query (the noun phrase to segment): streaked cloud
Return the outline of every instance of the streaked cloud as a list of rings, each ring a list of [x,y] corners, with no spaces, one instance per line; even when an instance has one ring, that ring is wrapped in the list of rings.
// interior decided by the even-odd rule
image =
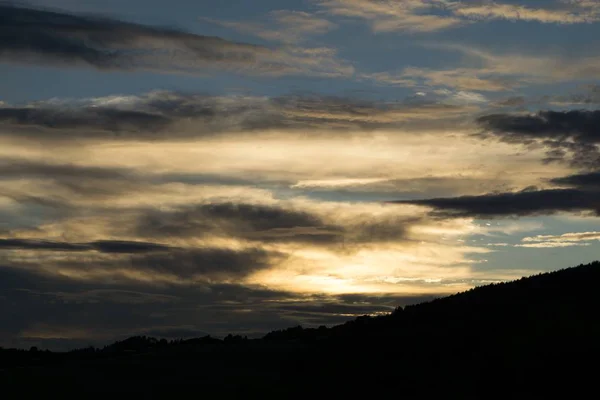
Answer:
[[[367,20],[375,32],[405,31],[412,32],[431,32],[461,25],[464,21],[451,15],[448,11],[449,2],[445,0],[438,0],[426,2],[414,0],[410,0],[397,2],[360,0],[343,1],[339,0],[319,0],[318,4],[331,14],[336,16],[356,18]],[[441,11],[444,15],[436,15]]]
[[[588,23],[597,21],[600,17],[599,8],[597,3],[590,2],[570,1],[555,1],[554,4],[550,4],[550,8],[533,8],[517,4],[510,4],[495,2],[459,2],[457,6],[453,9],[453,13],[470,19],[481,20],[489,20],[502,19],[514,21],[533,21],[541,23],[564,24]]]
[[[552,182],[558,185],[572,187],[577,187],[591,189],[600,189],[600,172],[594,170],[593,172],[578,174],[557,178],[551,179]]]
[[[374,102],[342,97],[312,96],[285,96],[272,98],[249,96],[210,96],[165,92],[154,92],[141,96],[116,96],[77,100],[59,100],[41,101],[21,106],[0,105],[0,136],[45,140],[147,140],[184,139],[236,132],[261,132],[277,130],[313,131],[374,130],[434,119],[442,121],[464,117],[478,110],[475,104],[456,104],[440,102],[428,102],[417,104],[406,102]]]
[[[536,85],[597,79],[600,75],[599,61],[600,57],[594,54],[583,54],[579,57],[573,57],[550,51],[531,54],[511,51],[492,51],[474,46],[437,42],[423,42],[422,46],[434,50],[441,50],[460,53],[465,57],[457,66],[441,68],[421,67],[409,65],[401,70],[362,74],[363,78],[384,84],[407,87],[419,87],[450,88],[455,90],[492,92],[516,90],[520,88]],[[584,96],[580,95],[567,98],[556,97],[556,102],[579,102],[593,99],[593,92]],[[552,96],[543,101],[552,101]]]
[[[362,19],[368,21],[375,32],[403,31],[408,32],[430,32],[459,27],[470,23],[493,20],[528,21],[556,24],[569,24],[588,23],[596,21],[600,18],[599,9],[597,3],[586,1],[555,1],[547,8],[534,8],[523,5],[490,1],[470,0],[466,1],[436,0],[427,1],[415,0],[389,1],[355,0],[346,1],[338,0],[315,0],[329,13],[336,16]]]
[[[514,216],[541,215],[548,215],[561,212],[581,213],[586,212],[598,215],[600,211],[598,204],[600,192],[575,189],[549,189],[545,190],[526,190],[518,192],[498,193],[493,193],[480,196],[465,196],[449,198],[398,201],[399,204],[414,204],[432,207],[437,215],[453,217],[492,218]]]
[[[151,285],[187,285],[214,279],[224,282],[247,275],[261,268],[265,268],[279,255],[259,249],[249,249],[242,250],[219,248],[200,248],[174,249],[158,251],[132,251],[121,246],[120,251],[91,253],[81,256],[72,251],[73,245],[65,244],[60,249],[56,243],[51,247],[34,246],[23,247],[24,240],[14,240],[6,239],[2,242],[21,242],[21,247],[4,247],[2,257],[2,264],[6,267],[30,271],[43,275],[57,276],[80,281],[105,282],[141,283]]]
[[[281,76],[286,75],[313,75],[333,77],[346,76],[353,73],[352,66],[337,58],[333,49],[292,47],[272,48],[246,43],[239,43],[216,37],[199,35],[178,30],[131,23],[108,18],[104,18],[2,4],[0,10],[2,16],[0,48],[0,61],[14,63],[54,64],[58,66],[91,67],[104,71],[119,70],[145,70],[166,73],[198,74],[223,69],[240,73]],[[278,17],[288,23],[294,20],[293,15],[282,14]]]
[[[398,73],[390,73],[390,72],[371,74],[366,76],[378,82],[409,87],[421,85],[426,85],[432,87],[447,87],[470,91],[474,90],[492,92],[497,91],[508,90],[518,84],[500,76],[493,76],[497,73],[492,70],[469,68],[459,68],[448,70],[434,70],[426,68],[421,68],[409,67]]]
[[[530,243],[515,245],[515,247],[532,248],[536,249],[553,248],[578,247],[590,245],[586,243],[562,242],[554,241],[552,242]]]
[[[559,235],[538,235],[530,237],[526,237],[522,239],[523,244],[517,245],[521,247],[540,248],[567,247],[586,246],[591,244],[587,242],[591,242],[600,240],[600,232],[577,232],[573,233],[567,233]]]
[[[114,241],[110,240],[87,243],[74,243],[24,239],[0,239],[0,249],[5,250],[35,250],[54,251],[71,252],[94,251],[111,254],[128,253],[134,254],[137,253],[146,253],[170,250],[169,246],[153,243],[130,241]]]
[[[250,34],[271,41],[289,43],[299,43],[311,36],[320,35],[336,28],[337,25],[328,20],[313,14],[301,11],[283,10],[270,11],[264,21],[251,22],[245,21],[226,21],[207,19],[203,19],[240,32]]]

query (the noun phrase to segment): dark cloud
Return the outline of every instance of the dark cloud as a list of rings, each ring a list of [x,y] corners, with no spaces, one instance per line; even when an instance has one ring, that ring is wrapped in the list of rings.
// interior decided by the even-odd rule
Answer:
[[[2,158],[0,161],[0,179],[46,178],[59,179],[75,178],[94,179],[121,179],[133,175],[133,171],[122,168],[92,167],[69,164],[52,164],[43,162],[12,158]]]
[[[461,106],[441,104],[379,103],[339,97],[313,96],[285,96],[267,99],[247,97],[216,97],[164,92],[154,92],[141,97],[111,98],[68,102],[46,101],[15,107],[6,105],[0,106],[0,131],[0,135],[41,140],[124,140],[178,140],[234,132],[248,132],[276,130],[292,130],[306,132],[334,131],[346,133],[348,129],[369,130],[394,127],[417,128],[426,120],[428,128],[432,129],[432,120],[444,121],[466,115],[471,110]]]
[[[196,278],[209,278],[213,280],[224,280],[246,276],[253,272],[270,267],[279,258],[283,256],[279,253],[266,251],[258,248],[241,250],[214,248],[198,248],[174,251],[166,253],[160,253],[146,254],[130,258],[131,267],[135,270],[156,272],[175,275],[183,279]]]
[[[161,130],[167,127],[171,121],[168,117],[139,111],[92,107],[68,110],[57,108],[18,108],[0,108],[0,121],[6,124],[21,126],[34,126],[62,130],[79,129],[83,127],[89,129],[115,132],[126,131],[137,131],[141,130],[152,132]]]
[[[94,248],[87,245],[48,241],[27,239],[0,239],[0,249],[19,250],[43,250],[66,251],[86,251],[91,250]]]
[[[297,210],[279,205],[228,203],[209,203],[174,211],[166,211],[154,210],[146,212],[139,217],[135,235],[154,238],[215,236],[234,237],[246,240],[261,242],[285,242],[308,243],[316,245],[351,244],[375,242],[396,242],[400,240],[409,240],[407,227],[421,221],[421,218],[391,217],[384,220],[375,219],[367,215],[352,221],[345,222],[329,220],[324,217],[307,211]]]
[[[96,250],[105,253],[144,253],[160,251],[165,251],[173,248],[160,244],[143,242],[129,241],[103,240],[105,241],[96,241],[89,244]]]
[[[283,208],[279,206],[269,205],[224,203],[204,204],[171,212],[166,212],[157,210],[151,211],[140,217],[136,233],[141,236],[152,237],[166,237],[175,236],[180,237],[224,235],[259,241],[280,241],[321,242],[332,243],[340,240],[340,230],[336,227],[329,226],[319,217],[310,213]]]
[[[170,246],[160,244],[143,242],[106,240],[84,243],[74,243],[50,241],[31,239],[0,239],[0,250],[4,249],[15,250],[30,250],[63,251],[77,252],[86,251],[97,251],[105,253],[141,253],[161,251],[166,251],[172,249]]]
[[[537,190],[533,189],[510,193],[495,193],[478,196],[465,196],[450,198],[440,198],[391,202],[402,204],[412,204],[433,207],[435,215],[453,217],[466,217],[485,218],[536,215],[546,215],[561,212],[584,212],[589,211],[600,214],[600,192],[575,189],[559,189]]]
[[[34,270],[40,269],[40,273],[55,274],[67,273],[84,279],[131,282],[143,282],[160,285],[209,280],[224,281],[240,278],[259,270],[268,268],[280,261],[285,255],[256,248],[238,250],[226,248],[177,248],[145,243],[108,241],[85,244],[73,244],[15,239],[3,239],[0,243],[0,250],[60,251],[74,253],[69,257],[55,257],[43,254],[36,254],[35,258],[22,259],[19,253],[6,253],[1,255],[0,261],[15,268]],[[98,255],[87,253],[79,255],[75,252],[98,250]]]
[[[476,122],[485,130],[484,136],[495,136],[506,142],[530,145],[542,145],[550,148],[548,155],[548,161],[561,160],[570,155],[569,161],[576,165],[588,167],[596,167],[600,161],[600,155],[597,146],[600,142],[600,132],[598,128],[600,121],[600,110],[587,111],[583,110],[573,110],[571,111],[541,111],[535,114],[522,115],[514,114],[495,114],[479,117]]]
[[[191,173],[149,173],[141,170],[106,166],[99,167],[71,164],[59,164],[13,158],[0,158],[0,181],[43,180],[46,188],[48,184],[52,184],[52,190],[46,189],[45,198],[37,198],[38,203],[45,201],[48,206],[60,207],[61,202],[66,205],[73,199],[108,199],[130,193],[160,191],[160,184],[181,183],[188,185],[197,185],[285,187],[289,187],[293,182],[278,180],[267,181],[217,174]],[[3,188],[0,193],[22,203],[33,202],[37,200],[17,189]]]
[[[174,29],[129,23],[103,17],[73,15],[62,12],[45,10],[13,5],[0,3],[0,60],[14,62],[56,63],[60,64],[90,66],[104,70],[118,69],[125,70],[140,68],[183,71],[192,70],[213,64],[243,67],[256,64],[258,54],[271,52],[266,48],[248,44],[231,42],[220,38],[197,35]],[[264,64],[262,69],[284,70],[286,65],[270,65]],[[128,118],[144,120],[144,116],[132,114]],[[23,110],[25,117],[30,118],[26,110]]]
[[[558,185],[562,185],[576,187],[584,189],[589,189],[600,190],[600,171],[594,171],[594,172],[578,174],[557,178],[552,179],[551,182]]]
[[[25,291],[36,296],[44,296],[64,302],[91,303],[107,302],[111,303],[136,305],[137,304],[166,303],[180,301],[179,297],[171,295],[167,295],[129,290],[109,289],[96,289],[73,292],[43,292],[27,289],[14,289]]]
[[[541,138],[554,137],[560,140],[571,138],[584,142],[597,143],[600,138],[597,128],[600,117],[600,111],[593,111],[576,110],[563,112],[557,111],[541,111],[533,115],[517,115],[497,114],[480,117],[477,121],[483,127],[508,140],[520,141]]]

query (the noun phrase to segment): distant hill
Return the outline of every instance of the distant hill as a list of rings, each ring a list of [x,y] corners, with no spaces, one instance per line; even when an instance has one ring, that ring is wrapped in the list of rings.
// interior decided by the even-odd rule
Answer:
[[[193,394],[234,398],[252,396],[287,398],[301,396],[319,397],[326,392],[340,395],[357,395],[360,391],[372,396],[393,396],[403,398],[545,398],[563,393],[570,398],[586,388],[593,389],[600,355],[600,261],[589,264],[525,278],[515,281],[485,286],[429,302],[397,309],[389,315],[374,317],[365,316],[331,328],[304,329],[297,327],[271,332],[261,339],[249,339],[231,335],[223,340],[208,337],[170,342],[146,337],[135,337],[98,349],[89,348],[66,353],[6,350],[0,352],[1,383],[20,386],[22,390],[39,390],[47,394],[54,393],[69,397],[102,398],[119,393],[144,398],[163,398]]]

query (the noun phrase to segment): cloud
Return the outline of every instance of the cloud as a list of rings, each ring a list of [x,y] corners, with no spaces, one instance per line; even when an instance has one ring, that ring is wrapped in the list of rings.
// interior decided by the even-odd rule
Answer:
[[[600,111],[592,111],[575,110],[566,112],[556,111],[541,111],[535,114],[523,115],[518,115],[496,114],[479,117],[478,122],[483,128],[487,129],[496,134],[506,136],[517,141],[524,140],[536,139],[542,137],[556,137],[561,138],[565,136],[577,141],[594,143],[598,141],[598,137],[594,128],[600,119]]]
[[[215,37],[198,35],[175,29],[136,24],[103,17],[68,14],[61,11],[52,11],[2,4],[0,8],[0,61],[91,67],[104,71],[140,69],[168,73],[199,73],[203,71],[222,69],[253,74],[276,75],[295,75],[342,76],[353,73],[352,67],[346,63],[337,59],[332,49],[309,49],[294,47],[276,49],[245,43],[238,43]]]
[[[583,80],[593,80],[600,77],[599,57],[588,52],[573,58],[573,54],[564,54],[554,51],[550,53],[524,53],[515,51],[495,52],[472,45],[422,41],[420,45],[426,48],[460,53],[464,56],[460,64],[442,69],[409,65],[401,70],[363,74],[359,76],[382,84],[409,87],[440,87],[466,91],[509,91],[526,86]],[[594,101],[593,85],[588,94],[580,96],[557,97],[556,102],[581,101]],[[544,101],[552,101],[551,95]]]
[[[17,250],[31,250],[72,251],[76,252],[85,251],[98,251],[104,253],[141,253],[161,251],[166,251],[172,248],[168,246],[154,243],[130,241],[120,241],[108,240],[85,243],[74,243],[47,241],[32,239],[6,239],[0,239],[0,250],[6,249]]]
[[[380,201],[393,196],[400,196],[404,198],[420,198],[447,195],[457,195],[470,193],[477,194],[504,187],[508,189],[510,185],[496,181],[490,181],[489,176],[483,176],[444,175],[440,176],[422,177],[400,179],[378,178],[350,179],[301,180],[290,187],[302,193],[309,193],[313,195],[331,193],[343,197],[365,196],[369,199]]]
[[[505,98],[495,102],[493,105],[499,107],[520,107],[524,106],[527,102],[526,98],[522,96],[510,96],[512,97]]]
[[[600,213],[599,200],[600,192],[579,190],[580,189],[549,189],[545,190],[527,190],[509,193],[494,193],[478,196],[463,196],[459,197],[401,201],[394,202],[401,204],[411,204],[432,207],[435,215],[451,217],[494,218],[499,217],[538,215],[548,215],[561,212],[592,212],[596,214]]]
[[[573,94],[563,95],[544,96],[543,101],[547,102],[552,105],[563,106],[588,105],[595,105],[600,103],[600,85],[585,85],[582,92]]]
[[[545,242],[543,243],[533,243],[521,244],[515,245],[515,247],[530,248],[540,249],[541,248],[558,248],[573,247],[577,247],[588,246],[590,243],[584,243],[562,242]]]
[[[600,159],[598,148],[600,137],[596,128],[600,120],[600,111],[573,110],[571,111],[543,111],[533,114],[494,114],[482,116],[477,119],[478,124],[484,129],[483,137],[497,137],[504,141],[529,145],[542,145],[550,149],[548,153],[548,161],[565,159],[568,154],[573,164],[590,167],[597,166]]]
[[[500,77],[495,77],[492,72],[484,69],[468,68],[460,68],[444,70],[437,70],[426,68],[407,67],[400,72],[396,73],[389,72],[368,74],[364,76],[379,83],[410,87],[425,85],[435,87],[441,86],[455,88],[464,91],[487,91],[491,92],[507,90],[517,86],[516,82]]]
[[[57,209],[68,207],[76,208],[78,202],[85,202],[87,207],[96,202],[114,201],[128,196],[145,195],[155,195],[159,192],[173,189],[173,186],[187,186],[201,190],[205,188],[232,188],[262,185],[268,187],[285,187],[292,184],[292,181],[280,180],[267,180],[260,182],[251,177],[231,176],[214,173],[179,173],[159,171],[154,172],[139,168],[125,168],[103,162],[99,165],[91,165],[67,163],[10,157],[6,158],[0,157],[0,180],[3,184],[0,195],[10,198],[17,202],[34,203]],[[37,192],[41,196],[32,196],[32,192]]]
[[[170,303],[182,300],[177,296],[128,290],[110,289],[95,289],[76,292],[41,292],[28,289],[18,289],[29,293],[36,296],[45,296],[65,302],[88,303],[93,304],[103,302],[119,304],[135,304],[139,305],[143,304]]]
[[[111,131],[133,130],[154,131],[163,129],[170,123],[169,119],[160,115],[128,110],[120,110],[112,108],[93,108],[74,110],[70,114],[68,109],[28,107],[18,108],[0,108],[0,121],[13,125],[37,126],[54,129],[78,129],[85,126],[90,128]]]
[[[466,1],[438,0],[423,1],[419,0],[387,1],[353,0],[316,0],[320,6],[332,15],[367,20],[375,32],[403,31],[410,32],[433,32],[462,26],[476,22],[495,20],[526,21],[533,21],[541,23],[564,24],[588,23],[597,21],[600,17],[598,5],[592,2],[584,1],[561,1],[548,8],[533,8],[525,6],[490,1],[470,0]]]
[[[91,179],[105,179],[110,180],[126,178],[134,172],[124,168],[84,166],[71,164],[54,164],[38,161],[15,158],[0,158],[0,179],[46,178],[57,179],[82,178]]]
[[[273,98],[234,96],[217,97],[166,92],[153,92],[142,96],[115,96],[77,100],[59,100],[39,101],[20,107],[0,106],[0,136],[41,140],[129,140],[171,140],[213,136],[219,134],[237,132],[261,132],[273,130],[310,131],[374,130],[434,120],[444,121],[463,117],[479,109],[471,104],[446,104],[439,102],[416,104],[405,102],[372,102],[340,97],[312,96],[285,96]]]
[[[2,243],[4,252],[0,260],[0,264],[13,268],[22,269],[52,276],[61,276],[77,281],[136,283],[147,285],[186,285],[213,280],[225,282],[231,279],[238,279],[264,268],[268,268],[282,255],[276,252],[271,252],[257,248],[247,248],[243,249],[208,247],[190,248],[150,249],[137,245],[128,245],[105,242],[99,245],[101,252],[79,255],[70,245],[48,244],[30,241],[5,239]]]
[[[102,162],[102,166],[35,160],[11,157],[7,158],[0,157],[0,181],[3,185],[0,195],[21,203],[33,203],[58,210],[71,209],[71,211],[84,203],[86,207],[96,206],[105,207],[105,201],[117,201],[126,197],[153,195],[182,186],[196,188],[198,192],[207,188],[233,188],[254,186],[287,187],[292,181],[272,180],[258,181],[249,177],[245,178],[214,173],[177,173],[160,171],[154,172],[138,168],[126,168]],[[40,195],[34,197],[33,192]]]
[[[556,178],[552,179],[551,182],[558,185],[571,186],[586,189],[600,189],[600,171],[588,172],[590,173],[577,174],[564,177]]]
[[[163,212],[155,210],[140,216],[136,234],[145,237],[167,238],[172,237],[236,237],[240,239],[265,243],[273,242],[288,243],[309,243],[315,245],[327,245],[340,244],[345,246],[353,243],[386,242],[396,242],[404,240],[410,240],[408,230],[411,225],[420,222],[418,217],[389,216],[387,220],[374,217],[368,218],[364,215],[344,220],[330,217],[314,211],[295,209],[291,206],[239,203],[210,203],[173,211]]]
[[[412,32],[431,32],[458,26],[464,23],[461,19],[449,15],[445,7],[447,2],[443,0],[438,0],[427,2],[412,0],[400,2],[385,2],[362,0],[351,0],[347,1],[337,0],[324,0],[318,2],[319,6],[325,8],[327,12],[335,16],[355,18],[367,20],[375,32],[405,31]],[[442,15],[435,14],[441,10]]]
[[[464,2],[453,10],[455,14],[466,18],[478,20],[495,20],[526,21],[533,21],[541,23],[566,24],[590,23],[596,21],[600,18],[600,14],[596,4],[581,2],[563,2],[563,6],[545,9],[541,8],[531,8],[526,6],[500,3],[494,2],[488,2],[481,4],[469,4],[469,2]]]
[[[275,260],[283,255],[272,252],[268,252],[259,248],[251,248],[239,250],[227,248],[200,248],[196,249],[189,249],[167,253],[160,253],[144,255],[130,259],[132,266],[140,271],[149,270],[158,273],[173,274],[184,281],[188,279],[203,279],[207,278],[225,281],[230,279],[243,277],[257,270],[270,267]]]
[[[600,232],[577,232],[573,233],[567,233],[560,235],[540,235],[522,238],[522,244],[518,245],[518,247],[541,248],[568,247],[583,246],[588,246],[593,241],[600,241]]]
[[[315,15],[302,11],[279,10],[268,13],[266,22],[224,21],[209,19],[203,19],[241,32],[251,34],[267,40],[288,43],[297,43],[305,40],[311,36],[324,34],[333,29],[336,28],[336,24]]]

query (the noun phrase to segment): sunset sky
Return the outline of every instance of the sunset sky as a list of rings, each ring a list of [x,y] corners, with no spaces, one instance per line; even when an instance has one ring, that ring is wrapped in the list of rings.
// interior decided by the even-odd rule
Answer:
[[[600,110],[600,1],[592,0],[255,0],[31,0],[26,3],[0,2],[0,346],[62,349],[105,343],[137,334],[174,338],[233,333],[253,336],[284,327],[328,325],[488,284],[597,260],[600,247]]]

